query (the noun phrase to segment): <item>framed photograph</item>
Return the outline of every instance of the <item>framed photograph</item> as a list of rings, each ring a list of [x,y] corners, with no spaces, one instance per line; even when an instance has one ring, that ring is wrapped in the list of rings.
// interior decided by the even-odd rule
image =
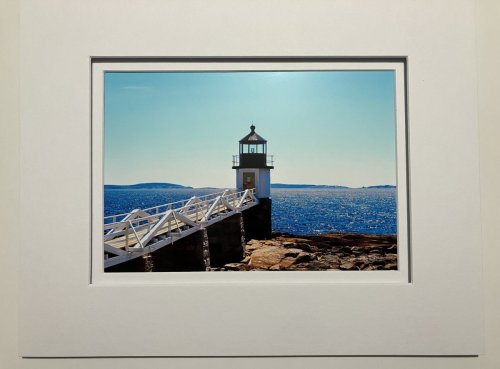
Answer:
[[[272,60],[251,59],[174,62],[154,60],[139,63],[97,60],[93,62],[93,219],[101,221],[94,226],[92,282],[143,280],[162,282],[185,278],[184,274],[143,276],[103,275],[107,273],[225,271],[255,271],[250,275],[234,277],[253,282],[258,278],[282,278],[259,272],[316,271],[311,274],[286,275],[287,280],[310,278],[323,281],[409,282],[406,131],[405,86],[405,60],[369,62],[361,59],[350,62],[321,58],[305,60],[276,58]],[[257,130],[253,122],[241,124],[249,113],[262,121],[262,129]],[[268,148],[277,147],[282,169],[275,168],[274,155],[268,153]],[[228,277],[196,276],[205,282]],[[266,129],[276,143],[260,135]]]
[[[131,357],[431,355],[476,355],[482,351],[481,264],[473,16],[474,1],[432,3],[384,0],[372,2],[334,1],[291,2],[267,1],[264,12],[255,2],[237,4],[225,0],[206,6],[191,2],[70,2],[54,0],[51,7],[38,0],[21,2],[21,202],[19,350],[22,357]]]

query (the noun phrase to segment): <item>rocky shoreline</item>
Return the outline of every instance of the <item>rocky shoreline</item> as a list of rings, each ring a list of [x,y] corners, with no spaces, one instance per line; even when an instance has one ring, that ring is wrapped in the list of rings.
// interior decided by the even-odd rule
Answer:
[[[375,235],[342,233],[307,236],[299,236],[290,234],[274,233],[270,240],[249,240],[245,246],[244,258],[240,262],[226,264],[222,267],[211,269],[215,271],[241,271],[264,270],[276,271],[280,270],[319,271],[331,270],[336,271],[348,270],[353,271],[362,270],[366,271],[375,270],[397,270],[397,237],[392,235]]]

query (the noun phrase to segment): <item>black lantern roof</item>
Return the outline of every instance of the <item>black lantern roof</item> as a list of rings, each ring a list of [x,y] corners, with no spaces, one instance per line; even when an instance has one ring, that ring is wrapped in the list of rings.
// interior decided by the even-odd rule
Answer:
[[[242,144],[262,144],[267,143],[267,140],[266,140],[255,132],[255,126],[252,124],[250,128],[251,132],[239,141],[241,145]]]

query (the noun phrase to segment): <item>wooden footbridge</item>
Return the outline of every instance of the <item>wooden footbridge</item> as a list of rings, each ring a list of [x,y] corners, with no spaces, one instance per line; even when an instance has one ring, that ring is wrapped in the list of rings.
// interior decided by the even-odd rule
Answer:
[[[107,268],[146,255],[222,220],[257,205],[258,201],[254,194],[254,189],[237,192],[229,190],[200,197],[194,196],[187,200],[161,205],[145,209],[135,209],[128,213],[121,214],[104,217],[104,267]]]

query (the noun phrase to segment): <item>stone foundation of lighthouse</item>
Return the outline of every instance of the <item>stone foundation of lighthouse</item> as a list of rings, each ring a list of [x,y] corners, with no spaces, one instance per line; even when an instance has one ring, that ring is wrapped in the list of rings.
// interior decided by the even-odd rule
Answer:
[[[271,238],[272,230],[272,199],[268,198],[259,198],[259,204],[242,212],[244,224],[245,236],[247,240],[254,239],[262,240]]]

